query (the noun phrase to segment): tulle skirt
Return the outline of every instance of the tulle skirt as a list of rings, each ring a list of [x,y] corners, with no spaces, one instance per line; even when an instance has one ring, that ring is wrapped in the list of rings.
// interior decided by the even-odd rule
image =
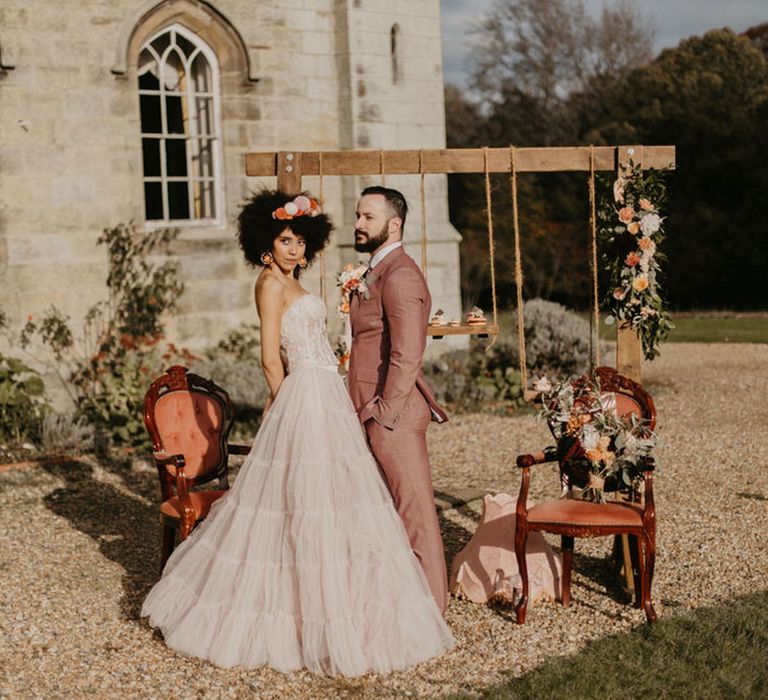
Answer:
[[[368,447],[340,375],[326,368],[309,366],[287,375],[231,491],[214,505],[207,519],[176,549],[142,607],[142,615],[162,631],[166,644],[179,652],[209,660],[217,665],[253,668],[267,665],[284,672],[305,668],[319,674],[350,676],[406,668],[450,649],[454,641],[435,602]]]

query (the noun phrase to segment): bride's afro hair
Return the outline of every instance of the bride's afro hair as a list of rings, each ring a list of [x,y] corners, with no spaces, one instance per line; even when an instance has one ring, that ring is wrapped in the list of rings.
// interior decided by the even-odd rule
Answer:
[[[322,212],[313,216],[307,214],[289,219],[278,219],[273,217],[273,213],[295,199],[296,194],[289,194],[280,190],[263,189],[249,198],[238,217],[238,241],[247,261],[253,266],[264,266],[260,259],[263,253],[271,251],[275,240],[286,228],[291,230],[295,235],[303,237],[306,243],[305,254],[308,264],[326,246],[334,226],[329,217]],[[300,194],[309,197],[305,192]]]

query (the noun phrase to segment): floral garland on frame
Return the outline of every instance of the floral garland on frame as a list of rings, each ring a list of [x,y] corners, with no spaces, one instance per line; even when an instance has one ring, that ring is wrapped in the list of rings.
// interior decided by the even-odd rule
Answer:
[[[567,488],[577,488],[574,495],[583,499],[603,503],[605,490],[637,490],[644,470],[652,459],[658,438],[646,422],[633,414],[623,417],[618,416],[612,394],[603,395],[596,377],[585,377],[577,381],[569,380],[552,385],[546,378],[539,379],[535,385],[542,392],[542,407],[536,417],[547,422],[558,444],[558,458],[569,465]]]
[[[666,188],[661,176],[665,171],[649,170],[645,172],[630,159],[626,165],[622,165],[613,186],[611,197],[604,196],[600,203],[598,218],[603,267],[608,273],[608,291],[604,302],[610,311],[605,323],[625,324],[634,329],[641,341],[645,358],[652,361],[659,353],[658,347],[673,327],[660,290],[661,263],[666,259],[658,249],[665,237],[664,220],[660,211],[666,200]]]

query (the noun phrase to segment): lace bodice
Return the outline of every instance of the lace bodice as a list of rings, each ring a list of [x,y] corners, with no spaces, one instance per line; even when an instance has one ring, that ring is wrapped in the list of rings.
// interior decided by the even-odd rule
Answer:
[[[334,371],[338,371],[338,361],[329,343],[326,328],[326,307],[321,298],[312,294],[306,294],[292,303],[283,314],[281,326],[281,354],[288,373],[293,372],[302,367],[310,366],[326,368]]]

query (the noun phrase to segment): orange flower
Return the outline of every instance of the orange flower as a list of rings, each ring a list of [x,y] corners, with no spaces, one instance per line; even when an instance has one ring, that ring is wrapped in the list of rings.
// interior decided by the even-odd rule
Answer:
[[[645,275],[638,275],[634,280],[632,284],[634,291],[641,292],[647,289],[649,285],[648,277]]]
[[[647,236],[642,236],[638,241],[638,246],[643,250],[647,250],[653,246],[653,241]]]
[[[629,233],[633,235],[637,235],[640,231],[640,226],[638,222],[632,221],[627,225],[627,229]]]
[[[618,216],[620,220],[625,223],[631,222],[635,215],[635,213],[632,207],[624,207],[619,210]]]
[[[613,298],[618,300],[622,300],[626,297],[626,292],[623,288],[619,287],[615,287],[612,293]]]
[[[625,264],[630,267],[636,266],[640,261],[640,256],[634,252],[630,252],[625,259]]]
[[[342,302],[339,308],[340,312],[344,314],[348,314],[350,310],[350,307],[349,302]]]
[[[654,209],[653,204],[649,200],[645,198],[641,198],[638,203],[641,209],[645,211],[653,211]]]
[[[27,322],[31,322],[33,317],[32,316],[30,313],[27,317]]]

